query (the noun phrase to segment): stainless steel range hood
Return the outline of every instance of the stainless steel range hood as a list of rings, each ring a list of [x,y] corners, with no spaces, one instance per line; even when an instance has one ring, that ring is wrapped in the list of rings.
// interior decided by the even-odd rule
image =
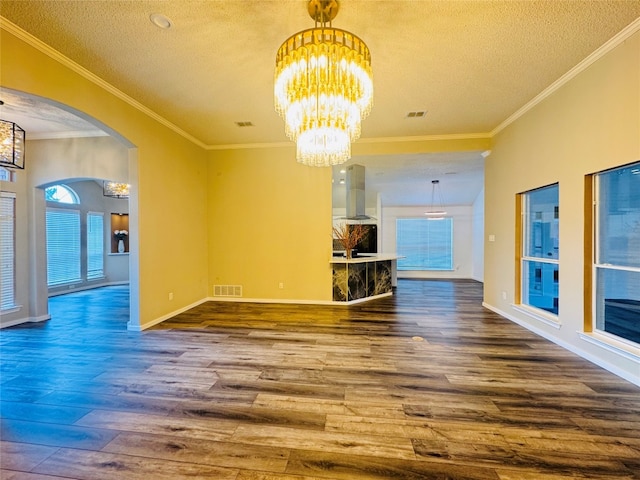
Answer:
[[[346,218],[349,220],[366,220],[371,218],[365,214],[365,166],[355,164],[346,167]]]

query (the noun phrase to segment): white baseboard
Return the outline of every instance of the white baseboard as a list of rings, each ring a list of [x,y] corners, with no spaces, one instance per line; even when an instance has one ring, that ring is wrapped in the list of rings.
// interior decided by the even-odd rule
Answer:
[[[127,323],[127,330],[132,331],[142,331],[147,329],[162,322],[199,305],[208,301],[208,298],[204,298],[193,303],[157,318],[146,323],[142,325],[137,325],[130,322]]]
[[[562,340],[508,313],[501,310],[496,307],[485,302],[481,304],[486,308],[511,321],[544,338],[610,372],[640,387],[640,375],[634,375],[630,372],[626,371],[611,363],[606,361],[599,357],[582,349],[575,345]]]
[[[82,285],[80,287],[52,292],[48,294],[49,297],[53,297],[71,293],[94,289],[103,287],[121,285],[128,285],[130,281],[119,281],[117,282],[105,282],[97,284]]]
[[[25,323],[35,323],[50,320],[51,316],[48,314],[36,317],[29,317],[11,320],[6,322],[0,322],[0,329],[14,326]]]
[[[278,304],[293,304],[316,305],[341,306],[347,306],[366,302],[374,299],[386,297],[393,295],[392,291],[383,294],[350,301],[348,302],[332,301],[310,300],[284,299],[237,298],[235,297],[207,297],[182,308],[169,313],[157,318],[142,325],[134,325],[130,323],[127,324],[127,330],[132,331],[142,331],[160,323],[201,304],[209,301],[218,302],[253,303]]]
[[[371,300],[386,297],[394,294],[391,292],[381,294],[350,301],[316,300],[286,299],[267,299],[255,298],[233,297],[208,297],[206,301],[225,302],[256,303],[279,304],[321,305],[338,306],[352,305],[366,302]]]

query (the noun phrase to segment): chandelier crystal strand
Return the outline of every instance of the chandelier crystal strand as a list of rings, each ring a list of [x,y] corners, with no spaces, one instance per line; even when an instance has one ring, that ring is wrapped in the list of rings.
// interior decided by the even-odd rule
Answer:
[[[322,26],[302,31],[288,38],[277,51],[274,94],[276,111],[284,118],[286,135],[297,144],[297,160],[301,163],[314,166],[327,166],[343,163],[351,157],[351,143],[361,136],[361,120],[370,113],[373,97],[373,86],[370,53],[365,43],[352,33],[326,26],[324,17]]]

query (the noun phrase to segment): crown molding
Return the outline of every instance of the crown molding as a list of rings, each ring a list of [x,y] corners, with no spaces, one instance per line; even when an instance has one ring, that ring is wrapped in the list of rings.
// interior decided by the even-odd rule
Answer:
[[[6,31],[46,55],[55,60],[79,75],[100,87],[136,109],[202,148],[206,148],[205,144],[155,112],[75,62],[34,36],[0,15],[0,28]]]
[[[489,133],[493,137],[544,100],[594,63],[625,41],[631,36],[640,30],[640,17],[639,17],[583,60],[575,66],[526,104],[510,116]]]
[[[352,144],[395,143],[431,141],[454,140],[483,139],[491,139],[490,133],[471,133],[469,134],[458,134],[436,135],[416,136],[394,137],[362,138]],[[291,147],[296,146],[291,142],[276,142],[272,143],[235,144],[210,145],[205,148],[208,150],[227,150],[248,149],[271,148]]]
[[[365,138],[361,139],[356,143],[363,143],[367,144],[378,143],[395,143],[412,142],[429,141],[456,140],[479,139],[491,139],[491,133],[467,133],[465,134],[454,134],[432,135],[414,136],[392,137],[385,137]]]
[[[274,148],[291,147],[295,147],[295,144],[289,141],[287,142],[258,143],[236,144],[231,144],[209,145],[205,147],[208,150],[228,150],[251,149]]]
[[[80,75],[176,133],[200,147],[206,150],[225,150],[279,148],[292,146],[291,142],[239,144],[208,145],[188,133],[115,87],[0,15],[0,28],[12,34],[26,43]],[[526,104],[488,133],[479,133],[436,135],[397,137],[364,138],[357,141],[362,144],[383,143],[394,143],[449,140],[484,139],[491,139],[500,132],[563,86],[576,76],[634,34],[640,30],[640,18],[638,18],[566,73]],[[40,138],[65,138],[63,137],[45,137]]]

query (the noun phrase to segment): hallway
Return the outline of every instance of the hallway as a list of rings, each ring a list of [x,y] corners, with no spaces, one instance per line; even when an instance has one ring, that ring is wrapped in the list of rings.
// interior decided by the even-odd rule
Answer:
[[[350,307],[208,302],[141,333],[127,331],[128,291],[124,286],[51,298],[52,319],[42,324],[27,324],[1,330],[1,478],[6,479],[172,479],[201,478],[250,480],[371,479],[640,479],[640,389],[482,307],[482,284],[469,280],[399,280],[397,295]]]

